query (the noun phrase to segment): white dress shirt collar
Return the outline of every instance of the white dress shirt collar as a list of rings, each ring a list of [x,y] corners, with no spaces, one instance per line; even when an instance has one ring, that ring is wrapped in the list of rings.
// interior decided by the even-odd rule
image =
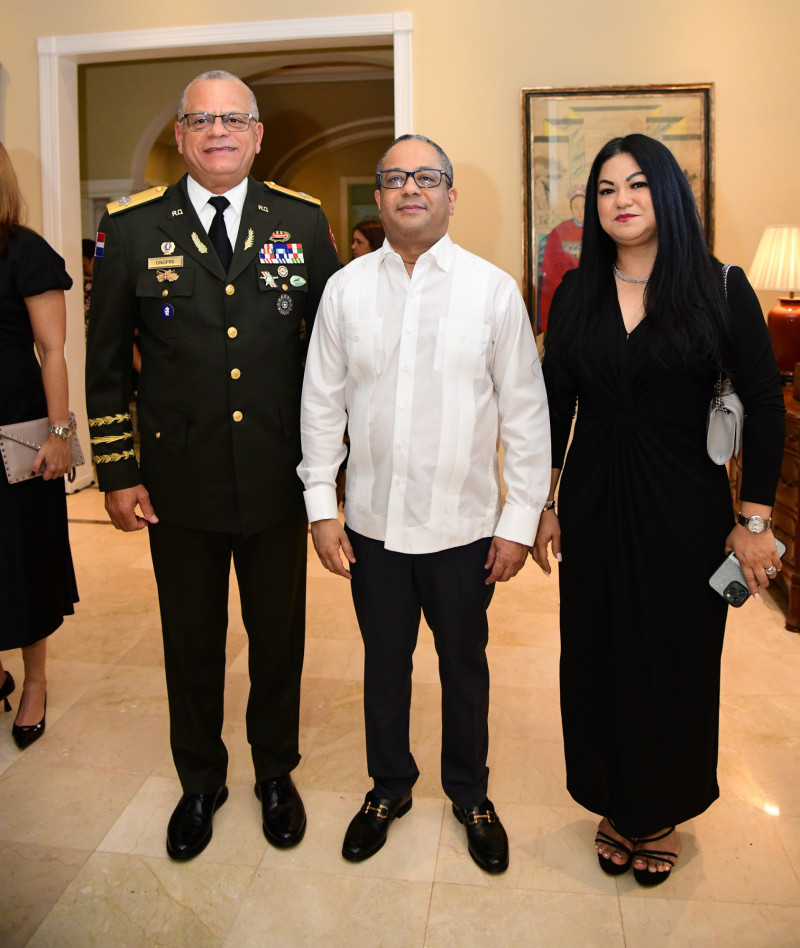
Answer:
[[[417,262],[425,258],[428,254],[431,255],[437,264],[443,271],[447,272],[452,264],[455,253],[455,246],[450,237],[446,232],[441,238],[419,257]],[[383,244],[376,252],[382,255],[384,259],[389,256],[401,256],[392,247],[388,239],[386,237]]]
[[[229,207],[225,209],[224,218],[231,245],[235,247],[235,241],[237,236],[244,203],[247,193],[249,177],[245,177],[238,185],[221,195],[227,198],[230,203]],[[207,233],[216,212],[213,206],[208,203],[209,199],[215,195],[197,182],[191,176],[187,176],[187,192],[190,200]]]

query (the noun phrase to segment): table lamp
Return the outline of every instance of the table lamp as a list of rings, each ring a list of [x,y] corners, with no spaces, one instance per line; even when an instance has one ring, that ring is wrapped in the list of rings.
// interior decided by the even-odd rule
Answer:
[[[755,289],[779,291],[779,301],[768,313],[768,325],[777,362],[783,381],[792,382],[795,364],[800,361],[800,299],[795,299],[795,291],[800,289],[800,225],[771,225],[765,228],[748,275],[749,281]]]

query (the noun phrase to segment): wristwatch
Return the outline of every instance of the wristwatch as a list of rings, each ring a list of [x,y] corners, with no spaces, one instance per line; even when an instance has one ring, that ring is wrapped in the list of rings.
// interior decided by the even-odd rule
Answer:
[[[555,500],[549,500],[545,502],[543,507],[543,511],[554,510],[556,506]]]
[[[49,432],[66,441],[72,437],[72,429],[68,426],[49,426]]]
[[[759,534],[771,529],[772,523],[772,519],[766,519],[759,515],[754,515],[750,517],[746,517],[740,513],[738,519],[738,523],[747,528],[752,534]]]

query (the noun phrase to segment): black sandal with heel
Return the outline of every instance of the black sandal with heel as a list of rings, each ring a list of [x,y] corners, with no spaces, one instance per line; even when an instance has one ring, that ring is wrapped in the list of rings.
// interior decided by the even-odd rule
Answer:
[[[663,883],[669,876],[677,860],[678,853],[667,851],[662,851],[644,848],[635,851],[635,856],[667,863],[670,867],[665,871],[658,871],[652,872],[647,868],[642,869],[634,868],[634,875],[637,882],[645,886],[653,886]],[[666,838],[676,830],[674,825],[662,833],[652,837],[644,837],[637,840],[637,844],[642,843],[653,843]]]
[[[624,853],[628,856],[627,861],[623,863],[615,863],[598,852],[598,858],[601,869],[609,875],[619,875],[625,872],[631,867],[633,858],[633,840],[623,837],[631,846],[626,845],[598,829],[596,835],[595,844],[607,844]],[[611,819],[607,818],[609,823],[616,833],[623,836]]]

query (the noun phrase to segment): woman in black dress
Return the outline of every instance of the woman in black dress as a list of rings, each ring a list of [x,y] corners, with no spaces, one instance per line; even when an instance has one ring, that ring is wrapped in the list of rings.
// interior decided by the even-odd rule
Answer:
[[[46,697],[46,638],[62,624],[64,615],[73,613],[78,598],[69,544],[63,476],[70,466],[67,370],[64,355],[66,320],[64,291],[73,285],[60,258],[40,236],[21,225],[22,202],[14,170],[5,149],[0,143],[0,426],[48,416],[52,432],[34,461],[31,470],[41,475],[10,485],[4,469],[0,469],[0,587],[3,620],[0,624],[0,650],[22,647],[25,676],[19,710],[11,732],[19,748],[27,747],[43,734],[45,727]],[[0,664],[0,697],[10,711],[8,698],[15,686],[13,678]]]
[[[653,885],[665,881],[681,848],[675,826],[703,812],[720,794],[716,778],[720,666],[727,605],[707,582],[728,551],[737,553],[752,593],[781,567],[769,521],[784,447],[783,400],[769,336],[757,299],[740,268],[724,271],[708,250],[689,183],[668,148],[651,138],[636,134],[607,143],[594,161],[589,178],[580,266],[566,275],[552,302],[544,365],[551,415],[553,457],[552,500],[560,477],[559,510],[544,510],[533,552],[534,559],[549,575],[548,544],[559,561],[562,645],[560,679],[568,790],[577,802],[602,816],[595,842],[601,867],[613,875],[632,867],[639,883]],[[713,464],[706,450],[706,415],[720,364],[733,381],[747,412],[743,438],[742,518],[735,520],[725,467]],[[577,401],[578,414],[566,464],[564,460]]]

